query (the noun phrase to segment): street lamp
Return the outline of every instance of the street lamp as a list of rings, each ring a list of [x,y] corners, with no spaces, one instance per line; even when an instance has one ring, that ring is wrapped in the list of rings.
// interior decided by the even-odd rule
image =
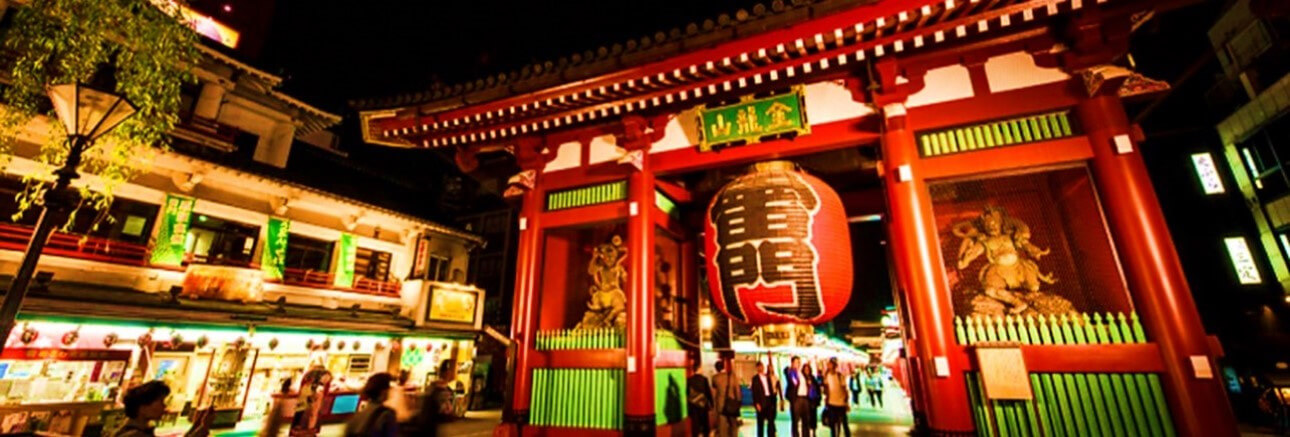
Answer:
[[[100,137],[113,129],[136,112],[136,108],[122,96],[76,84],[49,85],[47,91],[59,119],[67,133],[69,150],[63,165],[54,172],[56,179],[51,189],[43,195],[40,214],[19,268],[0,307],[0,350],[2,350],[15,324],[15,320],[27,291],[40,256],[53,228],[66,220],[75,204],[68,189],[72,180],[79,177],[77,170],[81,162],[83,153]]]

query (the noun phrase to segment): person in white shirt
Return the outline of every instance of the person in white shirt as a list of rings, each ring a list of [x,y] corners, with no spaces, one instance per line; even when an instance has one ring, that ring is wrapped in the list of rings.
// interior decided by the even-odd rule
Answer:
[[[832,437],[843,435],[850,437],[848,418],[849,405],[848,400],[848,387],[844,376],[838,370],[838,364],[836,358],[831,358],[828,363],[826,373],[824,377],[825,411],[825,422],[830,427]]]
[[[757,373],[753,378],[751,383],[753,398],[753,403],[757,413],[757,437],[767,436],[772,437],[776,436],[775,421],[777,413],[777,404],[780,398],[779,390],[771,375],[766,370],[766,364],[759,361],[757,365]]]

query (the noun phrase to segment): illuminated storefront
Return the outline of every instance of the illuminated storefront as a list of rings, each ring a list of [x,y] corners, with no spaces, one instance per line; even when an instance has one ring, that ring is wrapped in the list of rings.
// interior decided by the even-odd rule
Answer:
[[[276,399],[293,405],[302,376],[309,370],[324,370],[333,377],[321,404],[322,423],[342,421],[357,408],[358,392],[370,374],[391,370],[408,373],[406,389],[415,394],[436,378],[438,363],[449,359],[457,363],[459,376],[454,388],[468,394],[475,339],[470,336],[391,335],[378,333],[313,331],[265,327],[256,329],[214,325],[42,317],[24,319],[0,355],[0,403],[47,408],[52,418],[70,414],[83,422],[97,422],[101,411],[114,409],[122,389],[149,380],[163,380],[173,391],[166,404],[172,422],[181,420],[196,406],[214,406],[217,426],[229,427],[243,421],[257,424],[271,411]],[[0,410],[15,417],[0,418],[1,423],[24,423],[28,413]],[[121,416],[110,413],[103,429],[110,429]]]

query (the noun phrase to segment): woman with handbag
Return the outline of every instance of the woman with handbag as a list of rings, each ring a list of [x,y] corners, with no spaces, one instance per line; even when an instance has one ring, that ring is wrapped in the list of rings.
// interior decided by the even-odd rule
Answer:
[[[714,399],[714,405],[717,416],[716,437],[735,437],[738,433],[740,417],[740,411],[742,407],[742,396],[738,379],[734,376],[733,371],[726,371],[726,363],[722,361],[716,361],[715,366],[717,373],[713,376],[712,381],[715,394]]]

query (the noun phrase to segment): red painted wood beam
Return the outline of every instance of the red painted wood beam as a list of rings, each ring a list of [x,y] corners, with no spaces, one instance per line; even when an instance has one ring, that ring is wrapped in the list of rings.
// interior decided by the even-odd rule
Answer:
[[[580,368],[603,369],[620,369],[625,367],[626,355],[624,349],[575,349],[573,350],[552,350],[534,351],[530,358],[531,368]]]
[[[675,183],[663,180],[656,180],[657,188],[678,204],[684,204],[693,201],[691,192],[687,189]]]
[[[548,229],[613,220],[625,219],[628,215],[628,204],[620,201],[590,206],[580,207],[542,213],[543,227]]]
[[[977,123],[990,120],[1007,119],[1015,116],[1053,111],[1058,109],[1074,107],[1081,98],[1080,83],[1074,80],[1064,81],[990,94],[942,103],[909,108],[910,129],[917,131],[935,129]]]
[[[1160,356],[1159,346],[1154,343],[1142,343],[1138,344],[1096,344],[1074,345],[1020,345],[1027,370],[1033,373],[1159,373],[1164,371],[1164,366]],[[968,355],[971,371],[978,371],[979,367],[972,347],[965,347],[962,352]]]
[[[1083,161],[1091,159],[1094,153],[1086,136],[1073,137],[1014,146],[1008,146],[970,152],[954,154],[922,159],[922,171],[926,178],[939,178],[996,172]]]
[[[685,351],[681,350],[660,350],[655,357],[655,368],[688,368],[688,359]]]
[[[658,174],[675,174],[721,166],[748,164],[758,161],[803,155],[846,147],[857,147],[874,143],[879,139],[879,133],[865,129],[860,122],[864,119],[853,119],[813,126],[811,134],[789,139],[782,139],[747,145],[727,148],[712,152],[700,152],[697,147],[674,150],[655,154],[652,169]]]

